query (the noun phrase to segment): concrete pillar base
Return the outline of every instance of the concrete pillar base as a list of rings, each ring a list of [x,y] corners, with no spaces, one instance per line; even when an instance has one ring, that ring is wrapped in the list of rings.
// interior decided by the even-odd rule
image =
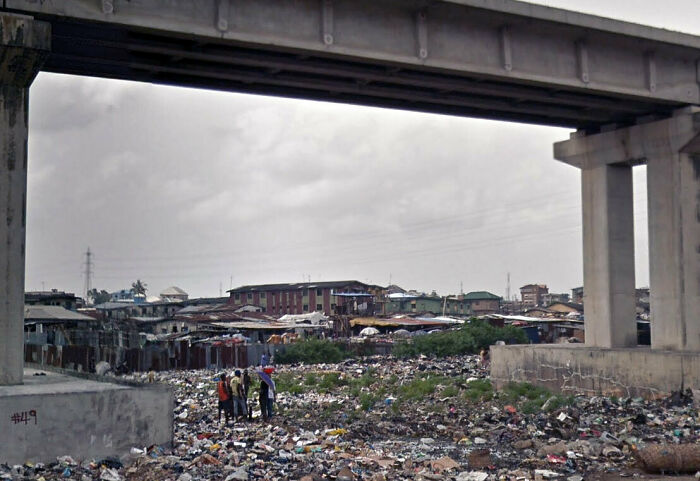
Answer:
[[[667,396],[670,392],[688,388],[700,390],[700,352],[661,351],[643,347],[631,348],[601,348],[567,344],[563,345],[537,345],[491,346],[491,380],[498,389],[511,382],[527,382],[565,394],[603,395],[626,397],[658,398]]]
[[[110,456],[125,456],[133,446],[171,445],[173,437],[173,419],[174,395],[166,385],[128,385],[94,380],[95,376],[75,377],[45,370],[46,376],[34,376],[35,370],[25,368],[24,385],[12,386],[0,386],[0,413],[4,427],[0,432],[0,463],[21,464],[27,461],[48,463],[54,461],[57,456],[69,455],[77,460],[100,459]]]

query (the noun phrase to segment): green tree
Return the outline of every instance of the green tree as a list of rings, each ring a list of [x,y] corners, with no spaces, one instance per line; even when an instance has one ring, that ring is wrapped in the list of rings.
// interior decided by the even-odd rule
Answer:
[[[138,280],[133,283],[132,282],[132,286],[131,290],[133,294],[145,296],[146,294],[147,288],[147,284],[143,282],[139,279],[136,279]]]
[[[111,299],[110,293],[105,290],[99,290],[93,287],[88,293],[88,302],[92,303],[93,305],[100,304],[107,302]]]

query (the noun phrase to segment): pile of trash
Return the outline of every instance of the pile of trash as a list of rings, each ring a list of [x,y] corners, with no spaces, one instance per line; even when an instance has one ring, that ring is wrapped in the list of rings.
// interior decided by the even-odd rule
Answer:
[[[46,479],[157,480],[189,481],[200,480],[298,480],[377,481],[407,479],[438,481],[536,480],[549,479],[580,481],[597,472],[627,475],[645,469],[652,472],[700,472],[700,418],[697,399],[690,390],[654,402],[642,399],[554,395],[541,388],[520,383],[496,393],[476,355],[435,360],[426,358],[406,360],[376,356],[334,364],[306,366],[277,366],[273,378],[278,386],[273,419],[262,421],[259,408],[253,410],[253,419],[227,424],[218,417],[216,397],[217,371],[180,371],[157,373],[157,381],[172,386],[175,391],[175,430],[173,447],[134,447],[129,458],[84,461],[80,463],[66,456],[49,465],[0,466],[0,479]],[[254,385],[248,402],[254,405],[256,398]],[[147,381],[147,375],[135,374],[130,378]]]

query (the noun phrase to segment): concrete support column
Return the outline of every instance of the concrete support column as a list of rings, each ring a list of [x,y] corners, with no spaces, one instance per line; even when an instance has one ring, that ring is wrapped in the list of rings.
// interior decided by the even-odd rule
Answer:
[[[632,169],[629,165],[602,165],[582,169],[583,228],[585,335],[587,345],[601,347],[627,347],[636,345],[634,242],[633,215]]]
[[[554,157],[583,170],[584,248],[584,296],[587,344],[600,347],[620,347],[637,344],[633,340],[635,313],[632,220],[631,166],[647,163],[650,265],[651,339],[653,349],[700,351],[700,107],[688,107],[677,110],[669,119],[641,122],[637,125],[621,128],[609,125],[599,133],[590,135],[576,133],[567,141],[555,143]]]
[[[21,384],[23,379],[24,345],[23,333],[26,205],[28,114],[28,89],[48,53],[50,42],[50,32],[48,24],[28,18],[1,13],[0,18],[0,217],[0,321],[0,385]]]
[[[652,348],[664,349],[700,351],[700,145],[694,146],[691,142],[685,152],[674,152],[658,153],[648,158],[647,165],[649,232],[651,334]]]

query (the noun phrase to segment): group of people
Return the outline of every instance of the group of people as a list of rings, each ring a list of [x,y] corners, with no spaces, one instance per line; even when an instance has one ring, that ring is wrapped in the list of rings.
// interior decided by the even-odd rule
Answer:
[[[226,425],[231,420],[235,421],[252,420],[252,413],[253,409],[249,402],[248,396],[251,386],[251,374],[249,368],[242,371],[238,370],[228,377],[225,373],[220,374],[217,386],[218,406],[218,419],[221,424],[221,414],[224,413]],[[272,418],[275,389],[275,385],[270,375],[273,369],[266,367],[266,363],[261,363],[261,367],[252,371],[260,378],[259,399],[263,421]]]

